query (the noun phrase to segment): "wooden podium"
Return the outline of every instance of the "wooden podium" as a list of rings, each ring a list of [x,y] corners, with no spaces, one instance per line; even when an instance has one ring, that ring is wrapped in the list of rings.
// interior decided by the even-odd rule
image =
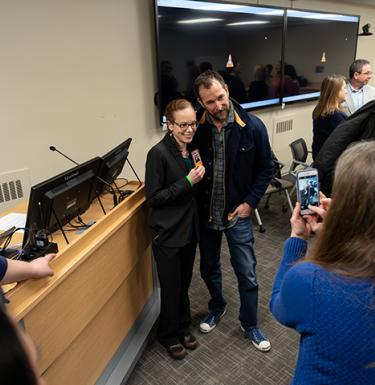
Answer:
[[[35,342],[40,352],[40,370],[49,385],[63,385],[120,384],[123,378],[128,376],[135,362],[158,313],[158,297],[153,275],[153,265],[151,257],[151,248],[147,225],[147,213],[144,196],[144,186],[138,187],[137,183],[132,182],[126,187],[136,190],[116,207],[111,209],[113,205],[111,195],[104,196],[102,202],[107,212],[105,216],[96,200],[82,217],[84,221],[95,220],[96,224],[82,233],[66,232],[70,243],[68,246],[59,231],[53,234],[53,241],[58,243],[59,252],[51,264],[54,271],[54,277],[40,280],[30,280],[16,286],[7,296],[10,301],[9,310],[24,326]]]

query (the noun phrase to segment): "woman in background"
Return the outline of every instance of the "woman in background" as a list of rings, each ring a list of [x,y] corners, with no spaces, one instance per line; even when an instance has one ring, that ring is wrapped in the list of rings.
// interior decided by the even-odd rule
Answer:
[[[323,224],[316,222],[317,216],[300,217],[300,204],[297,203],[291,219],[291,236],[286,242],[284,248],[284,256],[275,279],[270,306],[272,312],[279,322],[286,326],[296,329],[301,335],[298,360],[292,384],[299,385],[327,384],[334,385],[364,385],[375,384],[375,192],[375,141],[358,143],[345,151],[338,161],[335,172],[332,200],[322,197],[320,208],[308,206],[324,220]],[[307,239],[312,231],[317,232],[317,239],[313,248],[304,259],[307,248]]]
[[[165,347],[172,358],[177,359],[183,359],[187,353],[185,349],[197,349],[198,342],[190,330],[191,319],[188,292],[191,281],[199,230],[198,215],[195,197],[195,186],[203,177],[205,171],[203,166],[195,167],[188,146],[192,141],[197,128],[196,115],[191,103],[184,99],[177,99],[170,102],[166,108],[166,115],[168,132],[163,139],[150,150],[147,156],[145,181],[146,199],[150,209],[150,226],[152,241],[153,254],[156,261],[161,290],[161,310],[159,319],[158,338],[161,344]]]
[[[321,86],[320,95],[317,106],[314,108],[312,116],[313,118],[313,133],[312,154],[313,160],[315,160],[324,143],[329,136],[338,125],[347,118],[346,114],[340,110],[341,103],[345,101],[347,92],[345,86],[345,78],[340,75],[331,75],[324,79]]]

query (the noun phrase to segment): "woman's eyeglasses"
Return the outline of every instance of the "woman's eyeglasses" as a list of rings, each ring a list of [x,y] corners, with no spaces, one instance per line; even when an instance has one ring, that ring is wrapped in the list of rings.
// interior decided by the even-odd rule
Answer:
[[[177,125],[182,131],[186,131],[190,126],[193,130],[196,129],[198,127],[198,123],[197,121],[187,122],[177,123],[179,122],[174,121],[173,124]]]

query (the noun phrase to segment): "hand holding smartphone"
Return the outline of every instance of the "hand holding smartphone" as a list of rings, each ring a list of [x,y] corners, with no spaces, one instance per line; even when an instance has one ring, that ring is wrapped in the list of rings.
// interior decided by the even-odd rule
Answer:
[[[318,170],[313,168],[308,168],[298,172],[297,175],[296,183],[297,199],[301,206],[301,215],[314,214],[314,212],[307,207],[310,205],[319,207],[319,191]]]

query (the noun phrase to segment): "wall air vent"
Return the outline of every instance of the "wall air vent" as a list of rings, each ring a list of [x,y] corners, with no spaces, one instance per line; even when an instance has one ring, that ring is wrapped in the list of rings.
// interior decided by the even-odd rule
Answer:
[[[276,122],[275,133],[277,134],[281,134],[288,131],[292,131],[293,127],[293,120],[291,119],[287,120],[285,120]]]
[[[30,174],[29,169],[20,169],[2,173],[0,175],[0,212],[15,205],[25,198],[28,194],[30,189]]]

